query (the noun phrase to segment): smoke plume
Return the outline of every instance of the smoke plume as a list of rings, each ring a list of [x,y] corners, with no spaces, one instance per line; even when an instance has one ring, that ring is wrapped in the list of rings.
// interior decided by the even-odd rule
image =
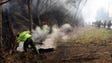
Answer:
[[[56,49],[57,45],[57,43],[64,42],[66,42],[69,37],[69,33],[73,32],[72,31],[72,28],[70,24],[65,24],[60,27],[60,28],[56,25],[55,24],[52,28],[52,33],[50,34],[48,34],[49,30],[49,27],[46,26],[46,30],[41,30],[41,29],[38,25],[37,27],[34,31],[33,29],[32,35],[32,38],[36,47],[37,51],[39,49],[47,49],[51,48]],[[17,49],[17,51],[21,51],[20,52],[24,51],[23,48],[23,44],[25,43],[22,42],[20,43],[19,44],[19,45]],[[44,43],[42,45],[38,44],[38,42]]]
[[[42,45],[36,44],[36,48],[39,49],[39,48],[43,49],[54,48],[55,49],[57,45],[57,43],[62,42],[63,42],[67,41],[68,37],[68,35],[71,31],[72,33],[72,28],[70,24],[65,24],[60,27],[60,28],[56,25],[55,24],[52,28],[52,33],[47,35],[45,39],[42,43],[44,43]],[[33,39],[37,37],[36,35]],[[33,33],[36,34],[38,33]],[[43,38],[42,36],[41,38]],[[32,36],[33,36],[33,35],[32,34]]]

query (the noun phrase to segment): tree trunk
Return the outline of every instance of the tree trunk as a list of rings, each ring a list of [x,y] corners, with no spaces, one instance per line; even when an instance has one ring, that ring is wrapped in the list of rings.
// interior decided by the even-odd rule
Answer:
[[[28,10],[30,21],[30,32],[32,32],[33,25],[32,12],[32,7],[31,6],[32,0],[29,0],[28,5]]]
[[[14,49],[15,43],[16,38],[13,31],[13,27],[10,21],[11,21],[11,17],[8,13],[7,10],[3,10],[2,13],[2,40],[3,48],[6,52],[7,51]],[[9,18],[10,18],[10,19],[9,20]]]

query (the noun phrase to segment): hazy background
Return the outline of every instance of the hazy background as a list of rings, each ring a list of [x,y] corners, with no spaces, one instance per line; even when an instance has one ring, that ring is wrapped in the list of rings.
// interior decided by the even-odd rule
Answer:
[[[101,20],[103,20],[112,19],[109,17],[112,17],[112,0],[87,0],[87,1],[83,9],[82,10],[84,21],[88,24],[93,24],[91,23],[102,18],[105,18]],[[105,15],[105,16],[104,17],[104,15]],[[98,19],[97,20],[97,18],[98,18]]]

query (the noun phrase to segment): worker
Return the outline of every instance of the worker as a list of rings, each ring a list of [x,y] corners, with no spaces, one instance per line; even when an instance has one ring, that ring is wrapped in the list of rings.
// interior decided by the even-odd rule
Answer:
[[[33,44],[33,40],[31,38],[32,36],[29,31],[24,31],[19,33],[18,33],[17,37],[17,41],[18,43],[23,42],[24,42],[23,47],[24,51],[27,52],[27,49],[29,48],[29,44],[31,48],[34,53],[38,53],[37,52],[35,45]]]

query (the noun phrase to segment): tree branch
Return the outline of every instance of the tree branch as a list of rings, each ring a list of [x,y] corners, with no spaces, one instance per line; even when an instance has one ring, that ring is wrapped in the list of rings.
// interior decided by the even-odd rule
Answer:
[[[0,6],[10,1],[12,0],[8,0],[4,2],[0,2]]]

